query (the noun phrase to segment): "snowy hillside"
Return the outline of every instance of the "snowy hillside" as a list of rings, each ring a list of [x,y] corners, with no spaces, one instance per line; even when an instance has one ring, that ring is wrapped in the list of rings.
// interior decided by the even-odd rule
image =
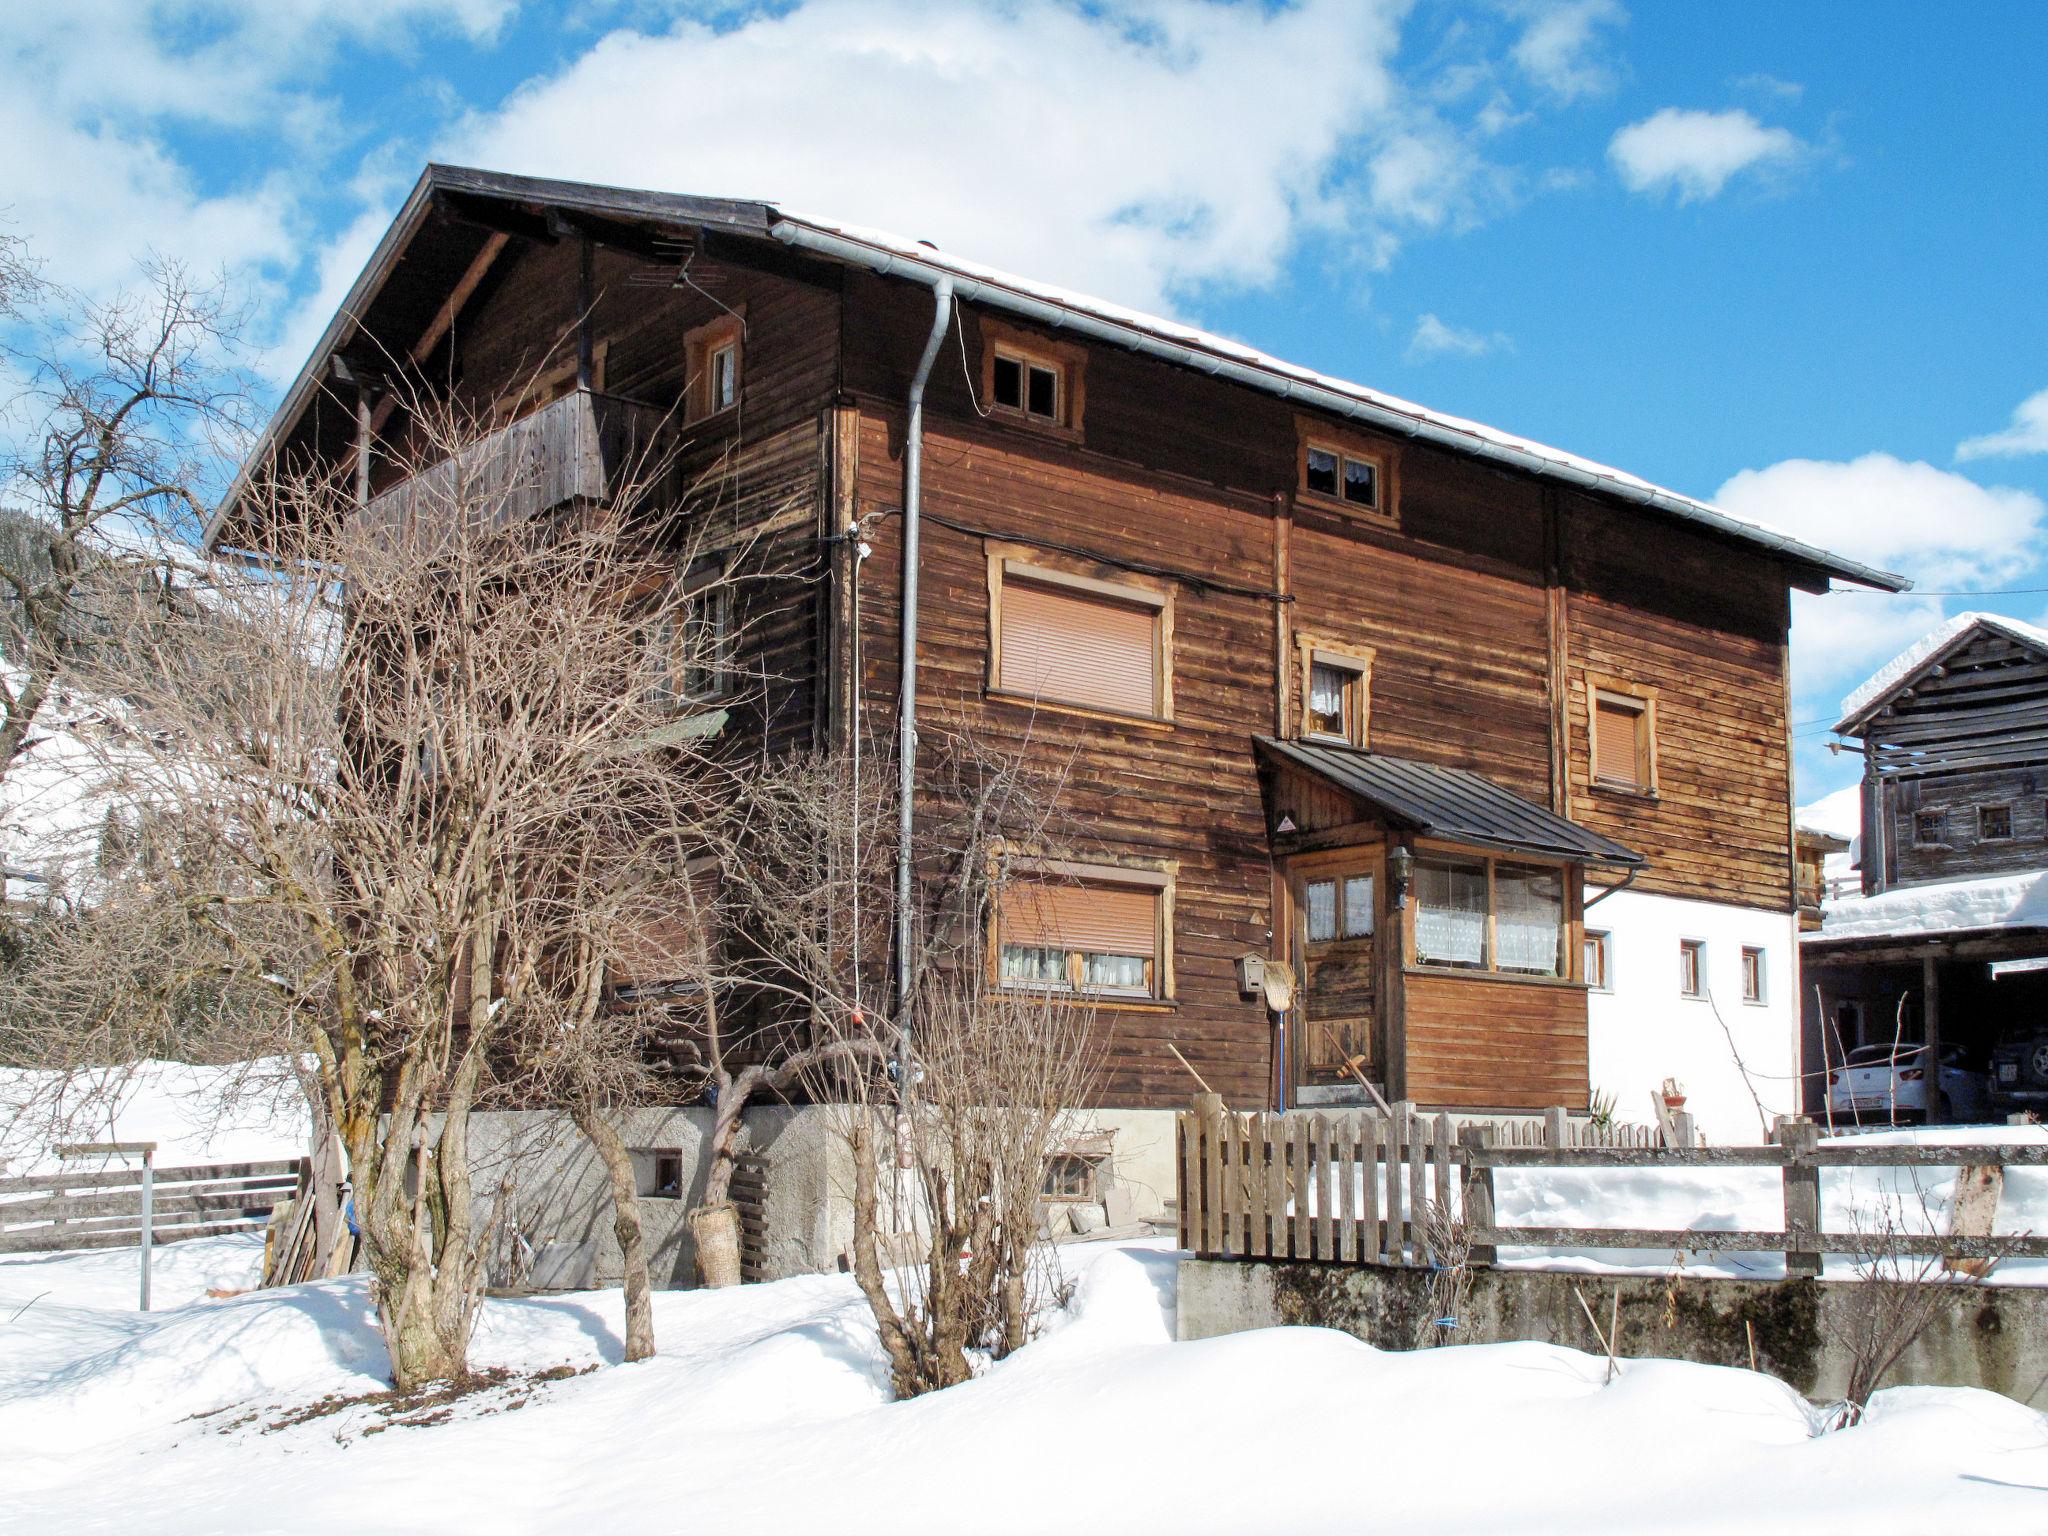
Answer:
[[[69,1076],[0,1067],[0,1176],[52,1171],[66,1166],[50,1153],[51,1143],[60,1140],[156,1141],[158,1166],[296,1158],[305,1154],[311,1138],[307,1103],[283,1059],[218,1066],[196,1066],[151,1060]]]

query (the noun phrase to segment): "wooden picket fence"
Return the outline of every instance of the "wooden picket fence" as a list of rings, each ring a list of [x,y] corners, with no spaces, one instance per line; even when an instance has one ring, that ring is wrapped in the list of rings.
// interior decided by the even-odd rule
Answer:
[[[133,1246],[142,1242],[143,1170],[140,1166],[92,1173],[62,1173],[0,1179],[0,1253],[64,1251]],[[262,1229],[276,1204],[292,1198],[301,1181],[302,1160],[154,1168],[149,1204],[151,1241],[155,1244]]]
[[[1812,1121],[1788,1117],[1773,1144],[1758,1146],[1593,1145],[1554,1133],[1535,1144],[1501,1144],[1497,1125],[1479,1123],[1454,1129],[1448,1115],[1425,1116],[1400,1103],[1389,1116],[1373,1112],[1232,1114],[1211,1094],[1179,1116],[1178,1207],[1180,1245],[1200,1257],[1414,1266],[1443,1262],[1454,1245],[1465,1262],[1490,1264],[1500,1248],[1624,1249],[1678,1252],[1782,1252],[1790,1276],[1819,1276],[1826,1256],[1865,1253],[1869,1236],[1822,1230],[1821,1176],[1828,1169],[2048,1167],[2048,1146],[1981,1144],[1955,1146],[1823,1144]],[[1676,1169],[1710,1166],[1773,1169],[1782,1182],[1784,1226],[1776,1230],[1710,1230],[1624,1227],[1500,1226],[1495,1213],[1494,1176],[1501,1169]],[[1889,1235],[1885,1243],[1893,1254],[1963,1260],[2048,1257],[2048,1237],[2030,1234],[1992,1236],[1988,1231]]]
[[[1451,1208],[1456,1159],[1449,1116],[1423,1117],[1398,1104],[1392,1117],[1369,1112],[1242,1115],[1220,1112],[1193,1111],[1180,1116],[1180,1244],[1206,1257],[1287,1258],[1346,1263],[1425,1264],[1430,1262],[1429,1211]]]

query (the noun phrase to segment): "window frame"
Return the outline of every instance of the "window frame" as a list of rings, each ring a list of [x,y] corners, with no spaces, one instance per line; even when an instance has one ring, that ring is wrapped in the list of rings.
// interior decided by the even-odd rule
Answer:
[[[1587,732],[1587,783],[1595,791],[1655,798],[1658,794],[1658,701],[1656,688],[1589,671],[1585,676]],[[1602,776],[1599,771],[1600,716],[1602,703],[1631,713],[1636,721],[1634,752],[1637,778],[1632,782]]]
[[[687,425],[719,421],[740,408],[746,386],[745,330],[744,308],[736,308],[688,330],[684,338],[686,383],[684,395],[683,421]],[[720,406],[713,401],[711,369],[715,355],[729,348],[733,356],[733,400]]]
[[[1766,948],[1759,945],[1742,945],[1740,949],[1741,963],[1741,1000],[1746,1006],[1769,1006],[1768,959]]]
[[[981,316],[978,323],[981,359],[978,380],[978,409],[986,417],[1077,442],[1082,439],[1086,394],[1086,348],[1075,344],[1050,339],[990,316]],[[1022,365],[1019,406],[998,403],[995,393],[995,364],[999,354]],[[1030,370],[1033,366],[1050,372],[1054,378],[1055,412],[1051,418],[1029,410]]]
[[[1023,704],[1027,707],[1158,728],[1174,725],[1174,585],[1167,581],[1098,564],[1074,561],[1019,545],[991,541],[986,545],[988,610],[987,663],[983,687],[985,698]],[[1154,713],[1137,714],[1047,695],[1022,693],[1002,686],[1003,597],[1006,584],[1014,581],[1029,586],[1057,588],[1080,597],[1095,596],[1109,603],[1153,609]]]
[[[1306,741],[1344,744],[1365,750],[1370,740],[1372,670],[1376,659],[1376,648],[1344,645],[1309,635],[1296,635],[1299,668],[1298,699],[1294,712],[1296,738]],[[1309,715],[1315,669],[1320,664],[1350,673],[1351,706],[1343,735],[1312,729]]]
[[[1156,861],[1128,864],[1107,864],[1035,857],[1010,857],[999,867],[996,899],[989,904],[986,965],[989,982],[994,989],[1011,994],[1073,997],[1088,1007],[1161,1012],[1176,1007],[1174,933],[1178,861]],[[1155,896],[1154,952],[1150,958],[1151,982],[1149,990],[1088,988],[1080,981],[1081,965],[1088,951],[1066,950],[1068,977],[1062,982],[1009,979],[1003,975],[1003,954],[1007,946],[1003,930],[1001,891],[1012,883],[1034,879],[1056,881],[1085,887],[1092,885],[1150,890]]]
[[[1708,952],[1706,939],[1681,936],[1679,940],[1679,995],[1682,999],[1699,1001],[1707,999],[1710,991],[1707,974]],[[1690,986],[1686,973],[1688,959],[1691,965]]]
[[[666,713],[680,716],[695,706],[731,698],[738,688],[735,655],[737,628],[732,589],[722,568],[709,566],[679,578],[683,603],[660,616],[648,615],[636,619],[636,626],[642,633],[642,675],[638,683],[643,699]],[[722,620],[713,643],[716,658],[708,670],[709,688],[691,689],[689,660],[694,647],[689,630],[705,592],[709,592]],[[677,621],[677,627],[664,639],[658,640],[654,632],[666,620]],[[643,594],[640,608],[653,601]]]
[[[1399,527],[1399,449],[1331,426],[1313,418],[1298,415],[1293,492],[1295,505],[1334,512],[1347,518],[1389,528]],[[1370,466],[1374,471],[1375,501],[1369,505],[1343,496],[1346,460]],[[1316,449],[1337,457],[1337,490],[1331,493],[1310,488],[1308,477],[1309,454]]]
[[[1976,803],[1975,808],[1977,823],[1975,840],[1979,843],[2009,843],[2015,841],[2013,806],[2010,802]],[[1984,821],[1987,813],[2003,813],[2007,825],[2003,834],[1995,835],[1985,834]]]
[[[1411,873],[1402,925],[1403,968],[1412,973],[1549,986],[1583,986],[1583,865],[1522,852],[1433,843],[1418,843],[1412,851],[1416,868],[1430,860],[1484,864],[1486,903],[1481,965],[1466,965],[1420,958],[1418,929],[1421,900]],[[1562,885],[1560,971],[1553,976],[1500,966],[1498,931],[1498,870],[1501,865],[1555,873]]]
[[[1605,994],[1613,994],[1613,953],[1612,930],[1589,929],[1581,926],[1580,963],[1581,978],[1589,991]],[[1600,960],[1598,981],[1594,980],[1586,963],[1586,954],[1589,949],[1598,949]]]
[[[1914,809],[1909,814],[1911,819],[1912,847],[1919,849],[1946,849],[1953,846],[1947,837],[1951,812],[1945,808],[1930,809]],[[1936,835],[1930,839],[1922,836],[1922,818],[1933,818],[1937,825]]]

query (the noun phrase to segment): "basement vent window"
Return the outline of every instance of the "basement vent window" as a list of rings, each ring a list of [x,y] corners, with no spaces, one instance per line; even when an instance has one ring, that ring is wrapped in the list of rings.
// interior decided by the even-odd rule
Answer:
[[[1100,1172],[1103,1159],[1075,1154],[1057,1154],[1046,1159],[1041,1189],[1042,1197],[1049,1200],[1091,1202],[1100,1199]]]
[[[632,1149],[630,1153],[634,1169],[637,1193],[643,1198],[680,1200],[684,1195],[684,1163],[680,1149],[670,1148]]]

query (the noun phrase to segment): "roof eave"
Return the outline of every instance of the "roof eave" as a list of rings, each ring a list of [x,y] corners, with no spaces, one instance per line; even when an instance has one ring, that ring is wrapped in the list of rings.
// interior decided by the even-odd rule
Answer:
[[[1055,329],[1066,329],[1254,388],[1296,403],[1520,469],[1537,476],[1654,509],[1745,544],[1760,547],[1791,564],[1824,576],[1890,592],[1908,591],[1912,584],[1907,577],[1835,555],[1784,534],[1740,521],[1712,507],[1657,488],[1594,473],[1538,453],[1302,379],[1249,360],[1234,358],[1013,288],[984,276],[968,274],[780,213],[768,231],[780,241],[877,272],[930,284],[945,275],[961,298],[999,308]]]

